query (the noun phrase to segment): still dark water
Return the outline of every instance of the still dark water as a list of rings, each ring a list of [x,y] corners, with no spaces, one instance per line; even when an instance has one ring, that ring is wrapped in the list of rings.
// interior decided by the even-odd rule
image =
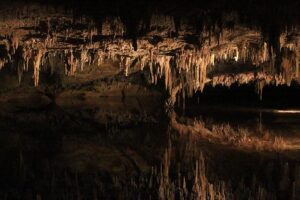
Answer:
[[[300,199],[300,154],[294,151],[284,152],[262,152],[242,151],[210,143],[204,139],[196,139],[190,135],[180,135],[173,130],[165,113],[161,102],[150,99],[129,98],[125,99],[117,98],[66,99],[57,103],[57,105],[37,104],[28,105],[24,100],[11,101],[1,106],[0,125],[0,199],[100,199],[245,199]],[[278,116],[269,113],[229,111],[217,109],[208,109],[198,107],[192,109],[184,116],[190,118],[196,117],[212,123],[228,123],[234,126],[244,126],[250,128],[260,126],[273,130],[274,134],[297,136],[300,129],[299,116],[283,115]]]

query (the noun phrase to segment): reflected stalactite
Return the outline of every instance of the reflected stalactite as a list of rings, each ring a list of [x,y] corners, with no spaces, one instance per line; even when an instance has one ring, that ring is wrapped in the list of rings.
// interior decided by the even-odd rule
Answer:
[[[265,135],[261,136],[256,135],[255,130],[250,130],[242,128],[235,129],[228,124],[222,124],[218,125],[213,124],[210,128],[207,127],[205,122],[201,120],[193,119],[195,120],[187,120],[187,122],[182,122],[178,120],[177,114],[173,111],[169,112],[170,123],[172,128],[182,135],[190,135],[196,139],[204,139],[208,141],[213,144],[222,145],[229,147],[234,147],[238,149],[257,151],[259,152],[266,151],[276,151],[280,152],[288,150],[296,149],[299,147],[294,144],[292,140],[286,139],[281,138],[283,137],[271,136],[268,131],[265,131]]]
[[[210,199],[217,199],[224,200],[228,198],[230,189],[226,187],[222,181],[213,183],[209,182],[207,175],[205,164],[205,160],[203,155],[200,151],[200,155],[196,159],[194,166],[191,170],[193,173],[187,176],[180,170],[180,163],[178,163],[178,173],[176,178],[171,178],[170,172],[172,165],[172,149],[169,143],[169,147],[165,150],[163,162],[160,168],[160,173],[158,174],[158,195],[159,199],[175,199],[175,197],[182,199],[199,199],[203,200]],[[190,183],[188,187],[187,183],[187,179]],[[157,176],[152,172],[152,176]],[[151,180],[153,179],[151,176]],[[227,192],[226,194],[225,189]]]

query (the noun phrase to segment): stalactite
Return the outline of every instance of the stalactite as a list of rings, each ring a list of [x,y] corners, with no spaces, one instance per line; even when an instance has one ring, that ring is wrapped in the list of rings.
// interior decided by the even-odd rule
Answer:
[[[47,33],[49,34],[51,30],[51,22],[50,19],[51,21],[50,17],[47,17]]]
[[[299,68],[300,62],[299,63],[300,59],[299,61],[300,58],[299,51],[298,47],[295,51],[295,76],[298,80],[300,77],[300,72]]]
[[[0,59],[0,70],[3,68],[7,61],[4,59]]]
[[[74,66],[75,62],[74,64],[74,58],[73,49],[70,49],[70,55],[68,60],[70,67],[69,75],[72,75],[70,76],[74,75],[75,71],[76,71],[76,67]]]
[[[97,35],[98,33],[98,32],[97,28],[93,27],[91,28],[90,28],[88,36],[88,38],[90,42],[91,45],[93,42],[93,36]]]
[[[105,57],[105,53],[101,50],[99,50],[101,49],[97,50],[97,65],[99,66],[103,64],[104,64]]]
[[[215,54],[212,53],[211,56],[211,61],[210,62],[213,67],[215,64]]]
[[[80,67],[81,73],[84,69],[84,65],[88,62],[89,62],[88,51],[89,50],[85,49],[82,47],[80,57]]]
[[[22,59],[24,60],[23,65],[23,71],[24,71],[28,72],[29,66],[29,60],[31,59],[32,55],[32,50],[29,46],[29,44],[27,44],[23,46],[22,51]]]
[[[285,80],[281,74],[277,75],[278,74],[275,75],[269,74],[265,72],[259,72],[257,73],[250,72],[246,73],[243,73],[237,74],[233,76],[229,75],[221,75],[215,76],[211,79],[209,83],[211,83],[214,87],[217,85],[230,86],[234,83],[238,83],[239,85],[243,84],[247,84],[251,82],[257,81],[261,83],[259,84],[263,84],[262,86],[273,84],[280,85],[286,84]],[[258,93],[260,94],[261,87],[258,87]]]
[[[287,84],[288,85],[292,84],[291,83],[291,80],[296,76],[295,72],[297,61],[296,53],[294,51],[284,47],[283,49],[282,47],[282,53],[283,53],[281,65],[282,69],[282,73]]]
[[[67,41],[68,40],[70,36],[69,30],[68,27],[65,31],[65,40]]]
[[[34,58],[34,85],[36,88],[39,84],[39,78],[40,68],[41,62],[44,52],[44,50],[39,48],[37,51],[37,52]]]
[[[130,63],[130,58],[129,57],[125,57],[124,65],[125,69],[125,76],[128,76],[129,69],[131,62]]]
[[[48,34],[45,40],[45,46],[50,48],[53,47],[56,41],[56,36],[52,36],[49,34]]]
[[[73,50],[72,48],[68,50],[65,50],[65,74],[69,76],[71,76],[75,75],[76,70],[77,68],[78,62],[79,61],[74,58]]]
[[[286,43],[286,39],[287,35],[286,32],[284,33],[282,33],[279,38],[280,45],[280,49],[282,49],[282,46],[283,48]]]
[[[263,54],[262,59],[263,57],[262,62],[267,62],[265,61],[269,60],[268,53],[268,46],[266,42],[264,42],[263,49]]]
[[[12,34],[11,38],[10,36],[12,50],[12,54],[16,54],[15,53],[19,45],[19,38],[16,34]]]
[[[159,73],[160,79],[164,74],[165,81],[165,85],[166,89],[171,88],[172,86],[171,78],[170,63],[171,57],[169,56],[161,55],[156,57],[156,63],[158,63],[159,67]]]
[[[234,58],[235,62],[238,62],[239,58],[239,50],[236,46],[235,50],[235,54]]]
[[[128,56],[121,56],[120,61],[120,66],[124,71],[125,76],[128,76],[129,74],[129,69],[132,62],[130,57]]]
[[[148,58],[148,56],[142,56],[138,59],[140,59],[140,67],[141,71],[144,70],[145,66],[146,66],[146,62]]]

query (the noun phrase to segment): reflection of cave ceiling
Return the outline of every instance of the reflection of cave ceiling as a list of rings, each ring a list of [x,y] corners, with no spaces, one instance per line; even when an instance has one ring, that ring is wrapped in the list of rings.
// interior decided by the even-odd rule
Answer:
[[[188,14],[178,17],[179,14],[193,4],[188,4],[179,9],[175,5],[182,5],[174,2],[174,8],[170,5],[168,14],[164,8],[168,1],[163,1],[161,11],[140,13],[146,8],[126,14],[125,10],[114,13],[119,9],[111,6],[106,13],[104,8],[111,5],[106,3],[99,10],[99,18],[95,17],[95,12],[91,11],[91,6],[78,4],[64,6],[43,6],[39,4],[25,4],[15,3],[9,7],[2,5],[0,23],[1,29],[0,54],[0,69],[10,69],[18,78],[20,84],[22,84],[22,76],[29,73],[33,74],[33,81],[32,85],[37,86],[42,83],[39,79],[40,72],[48,70],[50,74],[57,73],[72,76],[87,69],[100,67],[106,63],[117,63],[126,77],[139,70],[145,70],[149,72],[149,83],[157,83],[159,79],[163,79],[166,87],[171,94],[179,89],[185,88],[189,95],[197,91],[202,91],[206,84],[231,86],[232,82],[242,84],[252,82],[257,83],[261,91],[265,84],[290,84],[292,80],[299,80],[299,26],[294,21],[298,16],[291,17],[293,12],[279,20],[277,15],[272,23],[264,26],[264,23],[272,22],[268,17],[275,12],[282,13],[288,13],[285,9],[294,4],[287,5],[281,9],[266,11],[263,5],[257,11],[257,15],[253,14],[247,17],[234,9],[236,5],[229,9],[217,8],[212,4],[207,5],[195,13],[193,8]],[[263,11],[265,11],[265,21],[261,19]],[[141,6],[145,3],[136,3],[136,6]],[[87,11],[91,15],[83,15]],[[244,8],[245,13],[250,8]],[[123,5],[120,1],[117,5]],[[128,6],[132,5],[130,0]],[[81,5],[83,9],[78,9]],[[208,9],[210,5],[213,9]]]

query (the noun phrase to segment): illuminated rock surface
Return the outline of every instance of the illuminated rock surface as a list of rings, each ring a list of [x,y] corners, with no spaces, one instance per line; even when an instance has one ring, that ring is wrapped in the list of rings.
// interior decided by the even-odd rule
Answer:
[[[149,3],[145,1],[113,1],[105,3],[98,1],[89,3],[82,1],[60,2],[54,0],[41,3],[0,2],[0,133],[0,199],[198,199],[202,200],[225,199],[299,199],[300,194],[299,153],[300,109],[299,64],[300,48],[299,4],[290,0],[286,3],[249,1],[241,2],[216,0],[204,3],[200,8],[195,2],[165,1]]]

